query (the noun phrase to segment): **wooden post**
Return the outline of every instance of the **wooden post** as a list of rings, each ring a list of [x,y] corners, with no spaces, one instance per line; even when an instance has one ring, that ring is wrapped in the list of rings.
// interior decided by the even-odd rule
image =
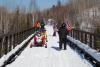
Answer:
[[[9,53],[8,52],[8,37],[9,36],[5,37],[4,46],[5,54]]]
[[[87,44],[87,33],[85,33],[85,44]]]
[[[77,29],[77,38],[79,41],[79,31]]]
[[[92,35],[90,33],[89,43],[91,48],[93,48],[92,45]]]
[[[2,49],[1,52],[2,50],[1,55],[4,55],[4,45],[5,37],[1,38],[3,39],[2,42]]]
[[[15,36],[17,35],[14,34],[12,39],[13,39],[12,43],[13,41],[13,50],[15,47],[16,42],[15,39],[16,41]]]
[[[11,41],[12,38],[12,34],[11,36],[10,34],[8,43],[9,47],[9,51],[10,53],[11,49],[12,44],[11,43],[12,39]]]
[[[82,31],[80,32],[81,36],[81,42],[83,42],[83,35]]]
[[[73,29],[73,38],[75,38],[75,31]]]
[[[2,38],[0,38],[0,59],[2,55],[1,56],[2,52]]]

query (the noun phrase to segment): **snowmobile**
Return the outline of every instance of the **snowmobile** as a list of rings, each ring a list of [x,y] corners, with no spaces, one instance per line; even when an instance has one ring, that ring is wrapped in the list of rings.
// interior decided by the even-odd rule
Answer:
[[[43,47],[47,48],[47,44],[45,38],[45,36],[41,33],[43,32],[39,32],[34,36],[33,41],[34,39],[34,44],[33,42],[30,46],[31,49],[33,46],[38,47]]]

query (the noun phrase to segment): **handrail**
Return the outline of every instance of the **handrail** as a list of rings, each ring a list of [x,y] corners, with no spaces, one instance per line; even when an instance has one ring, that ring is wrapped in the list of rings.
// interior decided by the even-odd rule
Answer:
[[[73,38],[69,36],[68,38],[68,42],[71,47],[75,50],[76,50],[81,54],[83,54],[85,59],[89,60],[91,63],[97,67],[99,67],[100,65],[100,52],[98,52],[94,49],[93,49],[87,45],[82,43],[83,42],[77,41],[79,40],[73,39]]]
[[[11,57],[10,55],[8,59],[4,61],[3,65],[0,67],[4,67],[9,64],[13,62],[14,60],[15,62],[15,60],[21,53],[28,45],[29,42],[31,41],[35,34],[33,36],[28,39],[30,40],[28,40],[16,51],[12,54],[11,53]],[[17,56],[17,57],[16,58],[16,56]]]
[[[100,35],[99,35],[92,33],[80,30],[75,29],[71,29],[73,30],[69,33],[70,34],[68,35],[72,37],[71,41],[69,37],[68,41],[70,42],[69,45],[75,49],[78,49],[79,52],[84,54],[84,57],[89,60],[95,65],[97,66],[95,67],[100,66]]]
[[[70,32],[70,34],[69,35],[77,40],[81,41],[81,42],[86,44],[92,48],[98,51],[100,51],[100,35],[99,35],[92,33],[80,30],[74,29]]]
[[[0,57],[1,57],[5,54],[6,54],[13,49],[25,39],[31,34],[35,31],[33,30],[35,29],[31,28],[20,32],[15,33],[11,33],[0,35]]]

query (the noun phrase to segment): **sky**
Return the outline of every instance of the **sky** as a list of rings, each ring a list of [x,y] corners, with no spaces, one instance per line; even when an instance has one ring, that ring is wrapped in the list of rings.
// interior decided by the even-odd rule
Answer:
[[[38,5],[40,8],[41,9],[49,8],[53,6],[51,5],[56,5],[57,4],[57,0],[37,0]],[[62,0],[60,1],[64,4],[69,1],[67,0]]]
[[[21,6],[19,7],[23,8],[21,7],[29,9],[30,5],[30,0],[0,0],[0,6],[7,6],[9,8],[14,9],[18,6]],[[39,9],[42,10],[52,7],[52,5],[56,5],[57,4],[57,0],[36,0],[36,2],[38,6]],[[69,0],[61,0],[61,1],[63,4],[68,3]]]

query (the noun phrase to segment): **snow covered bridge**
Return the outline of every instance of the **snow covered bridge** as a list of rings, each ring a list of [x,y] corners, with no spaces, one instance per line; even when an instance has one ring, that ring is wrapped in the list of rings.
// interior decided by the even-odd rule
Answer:
[[[46,26],[48,38],[48,44],[47,42],[48,48],[40,47],[36,47],[30,48],[31,41],[32,41],[31,38],[32,37],[35,35],[33,34],[30,36],[24,41],[13,50],[6,55],[1,58],[0,61],[0,63],[1,67],[4,63],[3,62],[9,58],[11,54],[12,54],[18,50],[23,44],[29,40],[31,40],[29,44],[28,42],[27,44],[29,45],[21,52],[20,53],[22,54],[17,55],[13,58],[16,60],[9,64],[6,64],[6,67],[94,67],[94,65],[92,64],[81,55],[76,51],[78,50],[73,50],[68,44],[67,49],[68,50],[59,50],[59,40],[58,35],[54,37],[52,35],[53,31],[52,26]],[[70,36],[69,39],[71,39]]]

